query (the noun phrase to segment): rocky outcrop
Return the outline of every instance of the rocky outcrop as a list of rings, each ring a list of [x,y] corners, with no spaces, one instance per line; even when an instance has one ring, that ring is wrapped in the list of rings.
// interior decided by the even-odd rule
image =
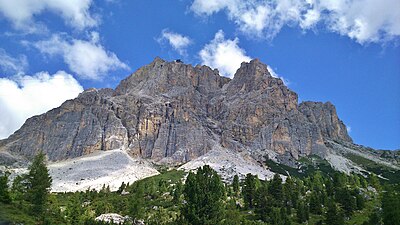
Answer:
[[[253,60],[249,63],[243,63],[231,82],[225,86],[223,105],[222,109],[217,110],[217,120],[223,120],[222,133],[223,144],[228,148],[232,148],[235,143],[240,143],[239,148],[243,145],[262,153],[269,149],[279,153],[281,156],[285,156],[296,159],[300,156],[308,155],[312,153],[317,154],[323,154],[326,150],[324,143],[322,134],[319,129],[317,124],[309,122],[305,116],[298,109],[298,99],[297,94],[287,88],[284,84],[281,79],[272,77],[268,70],[266,65],[257,60]]]
[[[58,160],[80,156],[97,150],[126,149],[132,154],[151,159],[159,163],[184,163],[207,153],[217,143],[223,147],[239,151],[247,151],[261,160],[270,151],[276,152],[283,159],[296,159],[301,156],[312,154],[324,155],[327,151],[325,139],[351,142],[344,125],[338,118],[334,106],[330,103],[320,103],[306,102],[298,105],[297,94],[287,88],[281,79],[272,77],[266,65],[257,60],[242,64],[232,80],[220,76],[218,71],[205,66],[192,66],[177,62],[168,62],[157,57],[153,62],[139,69],[120,83],[116,89],[90,89],[85,91],[75,99],[67,101],[59,107],[44,114],[30,118],[21,128],[8,138],[0,142],[0,151],[30,158],[42,149],[48,155],[50,160]]]
[[[11,153],[24,156],[31,158],[40,151],[45,152],[50,160],[57,160],[76,157],[94,152],[96,150],[106,150],[124,147],[127,142],[127,132],[121,121],[112,109],[113,103],[108,100],[113,90],[107,89],[103,89],[99,91],[93,89],[89,89],[80,94],[76,99],[64,102],[61,106],[41,115],[30,118],[26,121],[22,127],[2,143],[0,148],[5,149]]]
[[[344,124],[338,117],[335,106],[329,102],[324,103],[320,102],[314,102],[306,101],[308,102],[303,102],[299,105],[299,109],[307,118],[311,123],[317,124],[323,136],[332,140],[349,142],[353,142],[351,138],[348,134],[346,126]]]

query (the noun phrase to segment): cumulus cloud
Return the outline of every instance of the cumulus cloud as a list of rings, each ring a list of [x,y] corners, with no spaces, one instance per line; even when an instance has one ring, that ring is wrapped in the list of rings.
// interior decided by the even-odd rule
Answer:
[[[85,28],[95,26],[99,23],[98,19],[90,14],[89,10],[92,4],[92,0],[33,0],[35,1],[29,0],[0,0],[0,13],[6,18],[11,21],[15,28],[35,32],[40,25],[35,21],[35,17],[39,16],[42,12],[48,11],[60,16],[64,19],[65,23],[73,27],[81,30]],[[43,28],[39,28],[40,31]]]
[[[75,98],[83,89],[81,85],[70,75],[63,71],[59,71],[52,75],[46,72],[41,72],[31,76],[27,75],[18,75],[11,78],[0,78],[0,139],[7,137],[19,128],[24,123],[27,118],[43,113],[51,109],[59,106],[64,100]]]
[[[12,74],[24,72],[24,70],[28,67],[28,63],[27,59],[25,55],[21,55],[17,58],[10,56],[4,49],[0,48],[0,71],[5,74]]]
[[[280,78],[284,83],[285,85],[289,85],[290,84],[288,80],[276,73],[275,70],[274,70],[268,65],[267,64],[267,68],[272,77],[276,78]]]
[[[166,41],[181,55],[186,55],[186,49],[191,43],[192,45],[192,41],[189,37],[181,35],[181,34],[170,31],[168,29],[164,29],[161,34],[161,36],[157,41],[160,43]]]
[[[52,56],[59,55],[63,57],[64,61],[68,66],[70,70],[74,72],[83,79],[99,80],[103,78],[108,72],[119,69],[130,69],[127,65],[119,60],[115,53],[106,50],[99,42],[99,34],[96,32],[92,32],[90,40],[83,40],[73,39],[55,34],[50,39],[32,44],[41,52]]]
[[[236,71],[240,66],[241,62],[248,62],[252,59],[248,56],[247,57],[245,50],[238,46],[239,40],[238,38],[232,39],[234,40],[225,39],[223,31],[219,30],[215,35],[214,39],[202,49],[199,53],[202,63],[209,66],[213,68],[217,68],[222,76],[228,77],[232,78]]]
[[[316,0],[290,0],[268,1],[255,0],[251,1],[233,0],[194,0],[191,9],[195,14],[203,16],[209,16],[220,11],[226,12],[228,19],[232,20],[238,26],[239,30],[248,35],[270,39],[274,38],[284,26],[298,26],[305,30],[315,28],[317,24],[321,24],[328,30],[353,39],[362,44],[372,42],[376,43],[390,41],[400,36],[400,10],[397,10],[398,0],[330,0],[326,1]]]

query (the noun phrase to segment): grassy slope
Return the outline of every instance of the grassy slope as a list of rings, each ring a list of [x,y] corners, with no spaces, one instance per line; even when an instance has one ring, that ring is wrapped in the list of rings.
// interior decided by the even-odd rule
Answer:
[[[277,173],[285,175],[288,173],[292,176],[303,178],[317,171],[323,172],[321,173],[324,174],[331,174],[335,171],[326,160],[320,158],[320,157],[316,156],[312,155],[314,156],[300,158],[298,162],[302,165],[299,168],[299,169],[288,166],[281,164],[279,164],[271,160],[266,160],[265,162],[269,169],[274,172]]]
[[[346,158],[347,158],[363,168],[378,175],[380,175],[388,179],[389,179],[389,183],[400,183],[400,171],[398,170],[393,169],[381,164],[379,164],[371,160],[355,154],[348,153],[347,155],[346,153]]]
[[[1,222],[11,222],[27,224],[35,224],[35,219],[19,208],[18,206],[14,205],[8,205],[1,203],[0,204],[0,224],[4,224]],[[7,224],[9,223],[4,223]]]

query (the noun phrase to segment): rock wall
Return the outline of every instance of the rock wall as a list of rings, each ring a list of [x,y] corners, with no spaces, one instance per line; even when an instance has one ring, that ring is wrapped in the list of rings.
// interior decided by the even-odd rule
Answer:
[[[85,91],[75,99],[67,101],[59,107],[41,115],[28,119],[22,127],[7,139],[0,141],[0,151],[31,158],[39,151],[44,151],[51,160],[60,160],[84,155],[97,150],[126,149],[132,154],[151,159],[156,162],[178,164],[189,161],[207,153],[215,143],[219,143],[224,147],[240,151],[256,152],[261,155],[268,151],[274,151],[283,157],[297,159],[301,156],[312,154],[322,155],[328,150],[323,142],[327,139],[351,142],[344,124],[339,119],[332,103],[305,102],[298,105],[297,94],[287,88],[280,78],[271,77],[266,65],[257,60],[242,64],[232,80],[220,76],[218,71],[205,66],[192,66],[177,62],[167,62],[157,57],[153,62],[139,69],[120,83],[116,89],[90,89]]]

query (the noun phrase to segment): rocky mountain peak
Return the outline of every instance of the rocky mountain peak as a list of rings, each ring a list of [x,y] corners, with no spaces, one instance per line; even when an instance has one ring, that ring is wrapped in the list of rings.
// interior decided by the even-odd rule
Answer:
[[[240,67],[235,74],[232,81],[230,85],[232,89],[236,89],[236,91],[240,90],[245,92],[249,92],[255,90],[264,89],[268,87],[271,81],[269,81],[272,77],[268,70],[266,65],[262,63],[257,59],[252,59],[249,63],[243,62]]]
[[[262,161],[265,156],[273,152],[284,162],[311,154],[324,155],[328,150],[324,143],[326,139],[352,142],[343,123],[338,117],[333,104],[306,102],[298,105],[297,94],[286,87],[282,80],[272,77],[267,66],[257,59],[242,64],[232,80],[219,75],[217,70],[204,66],[194,66],[186,64],[179,60],[169,62],[157,57],[149,64],[142,67],[120,82],[116,89],[87,89],[75,99],[67,101],[57,108],[28,120],[15,134],[0,142],[0,153],[8,152],[0,155],[16,155],[29,158],[42,150],[49,156],[50,161],[76,157],[100,150],[124,149],[134,155],[150,159],[158,163],[168,163],[177,164],[189,161],[205,154],[213,149],[223,147],[236,151],[245,151]]]
[[[175,96],[179,92],[184,92],[193,89],[195,89],[201,92],[211,92],[222,87],[230,79],[219,76],[218,71],[206,66],[198,66],[194,67],[189,64],[185,64],[179,60],[168,62],[157,57],[153,62],[146,66],[140,68],[134,73],[122,81],[121,82],[116,89],[116,94],[125,94],[131,92],[152,95],[163,94]]]

